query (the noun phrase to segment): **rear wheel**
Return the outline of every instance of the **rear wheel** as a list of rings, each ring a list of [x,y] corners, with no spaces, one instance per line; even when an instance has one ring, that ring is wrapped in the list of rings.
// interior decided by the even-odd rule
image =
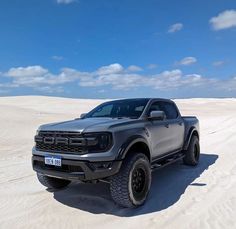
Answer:
[[[61,189],[69,185],[71,181],[57,178],[51,177],[38,173],[37,172],[37,176],[40,183],[48,188],[53,189]]]
[[[190,143],[186,152],[185,153],[185,157],[183,159],[184,164],[188,165],[195,166],[198,164],[200,155],[200,146],[198,137],[194,135],[195,136],[192,136]]]
[[[118,174],[114,175],[111,179],[110,185],[111,195],[114,201],[118,204],[124,207],[135,207],[143,204],[145,201],[149,191],[151,183],[151,173],[150,164],[148,158],[144,154],[140,153],[134,153],[128,156],[124,161],[122,165],[121,169]]]

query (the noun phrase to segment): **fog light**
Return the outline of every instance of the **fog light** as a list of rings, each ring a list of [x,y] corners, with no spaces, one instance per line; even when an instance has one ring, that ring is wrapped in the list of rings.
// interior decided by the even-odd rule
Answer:
[[[95,170],[99,170],[106,169],[110,168],[112,164],[112,162],[97,162],[95,163],[90,163],[91,167]]]

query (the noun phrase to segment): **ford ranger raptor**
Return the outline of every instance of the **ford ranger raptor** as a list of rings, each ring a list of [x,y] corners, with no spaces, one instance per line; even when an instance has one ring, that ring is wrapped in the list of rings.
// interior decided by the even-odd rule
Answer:
[[[111,195],[114,201],[121,206],[126,207],[136,207],[142,205],[146,200],[151,184],[151,171],[157,169],[181,159],[185,165],[196,166],[199,161],[200,152],[199,137],[199,123],[197,118],[193,116],[181,116],[176,104],[172,101],[167,99],[149,98],[139,98],[137,99],[125,99],[106,102],[98,106],[86,114],[82,114],[80,117],[73,120],[63,122],[48,124],[40,126],[35,137],[35,145],[32,152],[32,165],[37,174],[38,180],[45,186],[54,190],[64,188],[69,185],[71,181],[91,182],[95,183],[98,181],[109,182]]]

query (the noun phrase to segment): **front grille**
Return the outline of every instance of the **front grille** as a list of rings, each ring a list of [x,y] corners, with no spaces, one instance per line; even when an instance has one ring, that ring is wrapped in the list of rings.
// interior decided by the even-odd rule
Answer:
[[[36,149],[36,150],[41,151],[51,152],[60,153],[68,153],[81,154],[81,153],[86,151],[85,144],[85,140],[80,133],[74,132],[51,131],[50,131],[40,131],[36,137],[35,135]]]

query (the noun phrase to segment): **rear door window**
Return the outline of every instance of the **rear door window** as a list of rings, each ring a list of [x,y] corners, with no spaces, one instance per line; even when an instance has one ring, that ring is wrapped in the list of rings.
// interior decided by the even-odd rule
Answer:
[[[174,104],[173,103],[165,102],[160,102],[160,105],[163,111],[165,112],[167,120],[168,119],[177,119],[179,115],[177,110]]]

